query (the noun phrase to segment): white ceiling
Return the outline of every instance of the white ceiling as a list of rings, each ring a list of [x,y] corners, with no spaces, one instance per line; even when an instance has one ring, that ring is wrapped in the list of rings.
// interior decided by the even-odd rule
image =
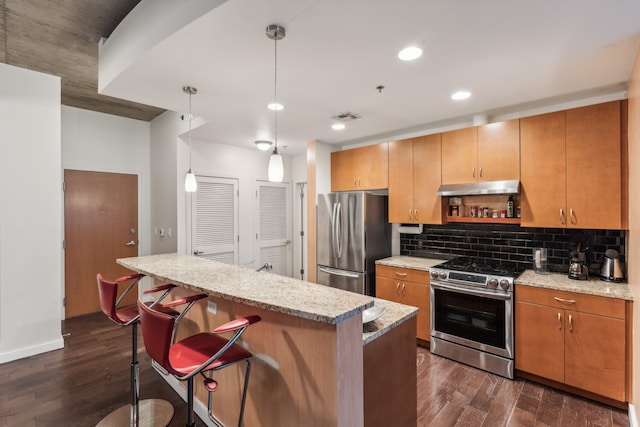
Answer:
[[[196,87],[199,92],[193,98],[193,113],[209,121],[193,133],[196,138],[253,148],[255,139],[274,139],[274,113],[265,107],[274,97],[274,42],[265,36],[265,27],[275,23],[284,26],[288,35],[278,43],[278,99],[286,108],[278,113],[278,146],[287,146],[286,154],[303,152],[309,139],[335,144],[350,145],[422,133],[448,125],[471,123],[473,116],[498,117],[548,105],[600,97],[622,97],[640,44],[640,0],[392,0],[229,0],[162,40],[154,41],[154,46],[104,86],[102,93],[174,111],[188,112],[188,97],[181,91],[184,84]],[[331,130],[332,115],[348,111],[363,116],[340,131]],[[424,55],[414,62],[403,62],[396,57],[398,51],[409,44],[423,48]],[[473,92],[470,100],[452,101],[450,95],[461,88]],[[375,89],[379,85],[386,86],[382,93]]]

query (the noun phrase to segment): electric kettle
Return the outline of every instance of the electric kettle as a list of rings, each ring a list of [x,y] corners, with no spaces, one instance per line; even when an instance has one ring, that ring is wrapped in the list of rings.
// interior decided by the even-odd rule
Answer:
[[[619,282],[624,280],[624,275],[623,266],[619,254],[615,249],[609,249],[605,252],[605,256],[602,264],[600,273],[601,277],[601,280],[613,282]]]

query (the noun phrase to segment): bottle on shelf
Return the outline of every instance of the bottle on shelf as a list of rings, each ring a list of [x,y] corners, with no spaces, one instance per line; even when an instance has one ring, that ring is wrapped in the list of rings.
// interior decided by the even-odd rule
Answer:
[[[514,204],[513,197],[511,194],[508,198],[506,211],[506,217],[509,218],[513,218],[514,216]]]

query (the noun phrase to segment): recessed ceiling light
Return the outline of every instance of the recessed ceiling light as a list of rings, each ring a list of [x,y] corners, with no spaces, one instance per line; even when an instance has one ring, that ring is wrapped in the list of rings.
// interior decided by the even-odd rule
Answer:
[[[336,123],[332,125],[332,129],[337,130],[342,130],[346,128],[345,124],[341,123]]]
[[[471,95],[471,93],[467,91],[458,91],[451,95],[451,98],[454,100],[463,100],[469,98]]]
[[[267,108],[271,110],[275,110],[279,111],[284,109],[283,105],[278,103],[271,103],[269,104],[268,104]]]
[[[402,49],[398,54],[398,58],[405,61],[409,61],[414,60],[418,58],[422,55],[423,51],[421,48],[413,46]]]
[[[269,149],[271,147],[272,143],[271,141],[265,140],[257,140],[254,142],[258,149],[265,151]]]

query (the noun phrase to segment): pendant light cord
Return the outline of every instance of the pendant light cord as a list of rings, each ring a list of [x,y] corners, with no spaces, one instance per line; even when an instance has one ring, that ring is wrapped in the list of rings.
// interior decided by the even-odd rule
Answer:
[[[278,110],[277,93],[277,41],[278,43],[277,37],[273,40],[275,41],[274,46],[274,105],[274,119],[275,129],[274,133],[275,145],[274,153],[278,153],[277,146],[278,138],[278,134],[277,111]]]
[[[191,139],[192,119],[193,115],[192,114],[192,92],[190,89],[189,94],[189,155],[190,153],[189,160],[189,172],[191,172],[192,162],[192,144]]]

